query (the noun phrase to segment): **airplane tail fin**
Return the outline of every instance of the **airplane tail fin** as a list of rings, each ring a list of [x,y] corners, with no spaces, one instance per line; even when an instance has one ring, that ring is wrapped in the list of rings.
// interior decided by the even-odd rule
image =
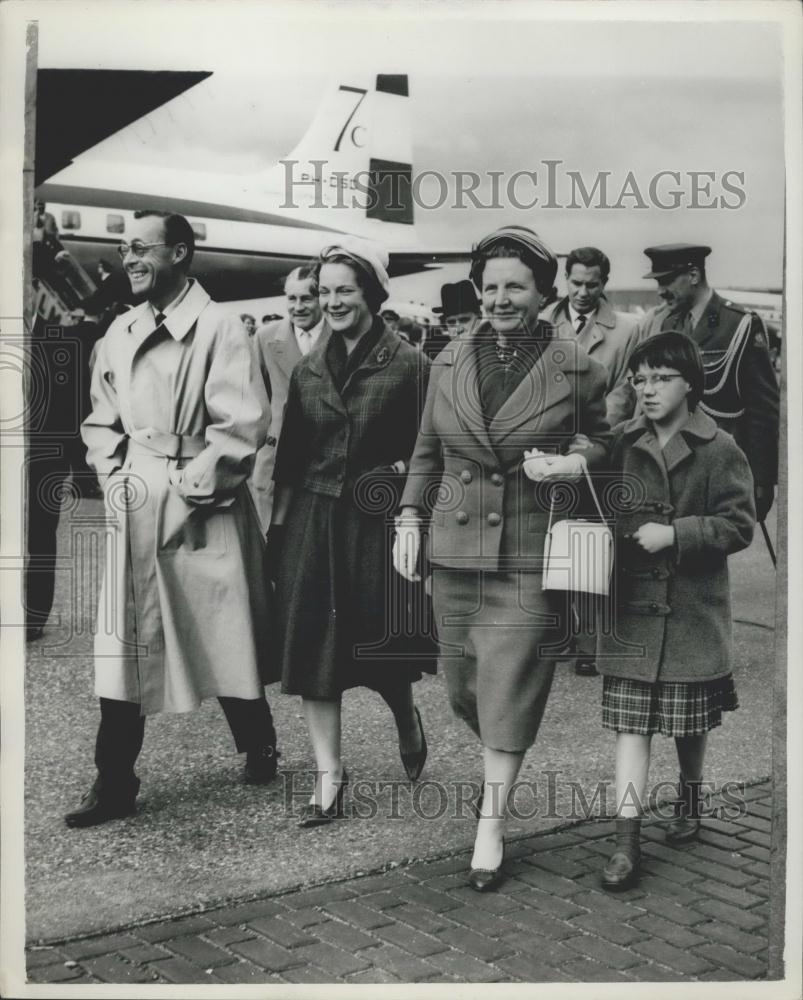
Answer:
[[[305,222],[336,231],[347,231],[378,240],[388,247],[412,246],[416,244],[412,184],[412,148],[408,76],[381,74],[363,83],[337,83],[328,90],[309,128],[293,151],[279,162],[278,168],[284,201],[281,207]]]

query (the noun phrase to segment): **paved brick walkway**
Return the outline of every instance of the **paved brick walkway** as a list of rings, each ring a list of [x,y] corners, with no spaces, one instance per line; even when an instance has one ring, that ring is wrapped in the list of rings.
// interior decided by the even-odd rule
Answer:
[[[611,850],[613,823],[586,821],[560,831],[521,839],[508,845],[506,869],[510,876],[497,893],[477,894],[466,885],[468,854],[397,868],[383,874],[355,878],[96,936],[28,949],[28,980],[39,983],[289,983],[721,981],[764,978],[767,968],[771,784],[767,781],[745,788],[746,814],[707,822],[699,844],[679,849],[666,846],[659,822],[645,822],[641,886],[614,896],[599,890],[599,872]]]

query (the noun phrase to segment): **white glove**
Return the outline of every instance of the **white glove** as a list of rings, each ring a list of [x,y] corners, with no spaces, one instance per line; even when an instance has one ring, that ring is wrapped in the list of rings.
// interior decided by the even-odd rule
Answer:
[[[405,579],[410,582],[419,582],[421,577],[417,570],[421,541],[421,532],[420,519],[417,514],[406,513],[396,518],[396,528],[393,549],[393,565],[397,572]]]
[[[544,453],[537,449],[523,451],[525,459],[523,469],[526,476],[533,481],[538,482],[548,478],[575,479],[583,475],[586,467],[586,459],[581,454],[557,455]]]

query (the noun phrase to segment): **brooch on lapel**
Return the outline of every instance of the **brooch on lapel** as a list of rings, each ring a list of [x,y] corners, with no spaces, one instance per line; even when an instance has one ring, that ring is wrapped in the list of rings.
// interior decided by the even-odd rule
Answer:
[[[388,348],[383,348],[377,352],[376,357],[376,362],[379,364],[384,364],[389,358],[390,354]]]

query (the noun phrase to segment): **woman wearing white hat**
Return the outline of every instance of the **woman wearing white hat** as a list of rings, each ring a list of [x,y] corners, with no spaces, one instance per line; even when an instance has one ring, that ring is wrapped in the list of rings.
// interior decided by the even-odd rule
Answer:
[[[322,251],[317,267],[320,304],[333,335],[313,350],[294,368],[276,466],[277,502],[274,521],[285,521],[277,572],[277,597],[284,693],[301,695],[318,771],[315,789],[299,825],[306,827],[325,825],[338,815],[348,778],[341,756],[341,696],[344,690],[362,685],[379,691],[395,717],[402,763],[410,780],[418,779],[428,753],[421,720],[413,700],[411,682],[420,678],[422,669],[434,673],[434,645],[416,629],[414,589],[393,571],[388,517],[394,512],[416,438],[429,366],[427,359],[388,328],[378,314],[388,295],[387,252],[373,243],[347,236],[341,242]]]

